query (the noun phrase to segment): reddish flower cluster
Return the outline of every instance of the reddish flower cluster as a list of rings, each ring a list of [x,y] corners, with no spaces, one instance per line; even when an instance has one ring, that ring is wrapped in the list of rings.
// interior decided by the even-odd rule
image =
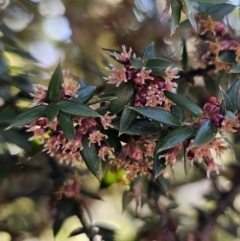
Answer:
[[[76,116],[72,117],[74,128],[74,140],[70,142],[68,141],[61,128],[57,119],[57,117],[51,124],[45,116],[32,123],[28,126],[28,131],[33,132],[33,136],[31,139],[37,138],[44,145],[44,149],[48,154],[57,158],[63,162],[69,163],[73,163],[76,161],[82,161],[82,157],[80,153],[83,147],[82,145],[82,141],[85,136],[87,136],[89,141],[89,145],[96,143],[99,149],[98,155],[104,160],[109,156],[112,156],[113,150],[106,143],[107,136],[100,132],[101,129],[106,129],[112,127],[111,122],[115,116],[110,116],[108,111],[104,116],[95,118],[85,117],[78,117]],[[70,99],[73,97],[77,97],[77,91],[80,86],[74,86],[71,80],[68,84],[64,83],[62,86],[62,99]],[[37,85],[35,94],[33,94],[35,104],[48,104],[46,91],[44,87]]]
[[[114,57],[124,65],[123,69],[118,69],[112,66],[106,69],[110,72],[109,76],[104,78],[109,84],[114,84],[118,87],[121,83],[131,81],[135,83],[136,94],[134,104],[136,106],[143,106],[160,107],[169,110],[172,104],[170,100],[166,98],[163,92],[165,89],[172,92],[176,91],[177,84],[171,80],[178,78],[180,76],[177,76],[178,68],[174,68],[170,66],[166,69],[163,77],[152,74],[150,69],[143,67],[140,70],[138,69],[131,68],[132,60],[131,61],[132,53],[132,48],[127,53],[126,47],[122,45],[123,52],[119,54],[115,52],[114,53],[107,51],[106,52],[110,55]]]

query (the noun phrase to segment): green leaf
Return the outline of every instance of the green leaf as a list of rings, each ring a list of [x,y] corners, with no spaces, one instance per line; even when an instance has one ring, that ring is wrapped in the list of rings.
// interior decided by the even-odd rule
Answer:
[[[228,3],[224,3],[222,4],[218,4],[211,7],[205,12],[206,15],[210,15],[212,18],[213,19],[217,20],[221,20],[227,15],[231,13],[236,7],[237,6]]]
[[[240,89],[239,87],[240,85],[240,80],[237,81],[228,89],[226,93],[229,98],[229,99],[231,102],[234,112],[238,109],[238,102],[240,102],[240,95],[238,94]]]
[[[164,91],[165,96],[175,103],[183,108],[187,110],[191,113],[196,116],[199,116],[203,114],[203,112],[201,108],[191,101],[185,97],[168,91]]]
[[[224,53],[220,53],[217,59],[217,61],[228,64],[235,64],[236,62],[236,56],[235,51],[231,50],[227,51],[221,51]]]
[[[193,13],[193,9],[192,2],[189,0],[183,0],[182,3],[186,11],[186,14],[191,24],[195,31],[197,31],[197,25],[194,14]]]
[[[161,141],[159,142],[158,149],[159,147],[158,152],[161,151],[174,147],[181,143],[182,143],[187,140],[191,137],[196,133],[196,130],[190,127],[186,126],[181,126],[183,127],[178,127],[169,132],[162,138],[162,136],[160,137]]]
[[[178,29],[180,21],[181,15],[181,6],[178,1],[179,0],[172,0],[171,2],[172,14],[170,22],[170,26],[171,34],[169,35],[173,35],[175,32],[177,27]]]
[[[181,126],[182,124],[179,118],[175,115],[165,110],[153,107],[129,107],[129,108],[146,117],[159,122],[165,124],[172,126]]]
[[[183,48],[182,46],[182,65],[183,71],[186,71],[188,66],[188,54],[187,50],[186,41],[184,38],[182,41]]]
[[[184,171],[187,176],[188,171],[190,167],[190,162],[188,161],[187,154],[187,150],[185,144],[184,146],[184,153],[183,157],[184,161],[183,159],[184,163]]]
[[[184,110],[183,108],[177,105],[173,105],[172,107],[171,105],[171,111],[174,115],[178,116],[181,121],[184,121],[185,117]]]
[[[152,43],[148,45],[144,50],[143,55],[143,59],[146,61],[154,57],[154,43]]]
[[[45,112],[46,106],[44,105],[38,105],[26,110],[20,114],[18,116],[13,122],[10,126],[10,127],[14,127],[21,126],[25,125],[37,120],[38,119],[44,115],[44,110]]]
[[[49,122],[52,122],[58,114],[59,112],[59,107],[58,105],[54,103],[50,103],[45,110],[45,113]]]
[[[131,110],[127,107],[125,107],[121,115],[119,129],[120,134],[124,133],[126,131],[130,128],[131,128],[131,127],[135,121],[137,117],[137,116],[136,112],[135,112]]]
[[[81,152],[81,154],[88,168],[100,182],[104,174],[104,172],[101,159],[100,158],[98,155],[98,149],[97,145],[92,143],[90,144],[87,136],[85,136],[82,141],[83,148]]]
[[[76,116],[89,117],[100,117],[100,116],[97,112],[86,105],[82,104],[81,102],[73,101],[65,100],[61,100],[63,101],[59,101],[58,104],[61,111],[68,114]]]
[[[136,69],[142,69],[143,65],[143,63],[141,59],[139,59],[133,58],[131,66],[131,68]]]
[[[144,135],[155,134],[160,133],[161,129],[159,123],[152,121],[147,120],[149,119],[137,119],[133,125],[128,129],[125,132],[126,134],[131,135]]]
[[[76,100],[82,103],[87,103],[94,95],[96,90],[96,86],[85,86],[87,87],[80,88],[77,92],[77,94],[78,96],[71,99],[73,102],[76,98]]]
[[[31,158],[41,153],[43,149],[43,145],[39,139],[37,138],[36,138],[32,141],[32,145],[30,150],[28,154],[29,157]]]
[[[70,115],[65,113],[61,113],[61,111],[58,116],[58,120],[61,128],[64,133],[64,134],[69,141],[73,140],[74,138],[74,127],[72,119]]]
[[[226,109],[227,110],[234,112],[235,110],[231,101],[229,97],[225,91],[220,87],[222,86],[219,86],[220,91],[222,98],[222,99],[224,106]]]
[[[238,63],[236,64],[230,69],[230,73],[238,73],[236,74],[240,73],[240,64]]]
[[[120,85],[117,95],[116,94],[117,99],[114,99],[111,103],[109,110],[111,113],[116,114],[120,112],[130,100],[133,96],[135,91],[134,88],[134,86],[132,82],[128,82]]]
[[[195,147],[197,146],[201,146],[207,144],[212,141],[215,137],[218,131],[218,128],[213,124],[211,120],[208,120],[204,122],[197,132],[196,136],[194,140],[193,145]]]
[[[59,63],[53,74],[48,87],[47,94],[47,98],[49,101],[50,102],[56,102],[60,100],[62,92],[62,84],[63,82],[62,69],[60,64]]]
[[[224,3],[228,0],[188,0],[191,2],[195,2],[204,3],[217,4]]]

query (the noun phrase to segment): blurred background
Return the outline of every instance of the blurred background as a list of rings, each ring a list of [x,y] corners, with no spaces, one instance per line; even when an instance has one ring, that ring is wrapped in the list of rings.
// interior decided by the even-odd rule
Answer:
[[[54,183],[51,176],[54,168],[44,154],[40,155],[29,160],[23,154],[31,149],[28,133],[21,129],[4,131],[20,111],[31,104],[32,83],[47,85],[52,73],[60,61],[64,70],[69,70],[75,79],[84,79],[87,84],[96,85],[100,93],[106,86],[103,77],[107,75],[105,68],[114,62],[104,53],[103,48],[120,50],[122,45],[132,48],[134,53],[140,57],[145,47],[154,41],[157,55],[170,59],[183,68],[183,46],[187,46],[188,62],[186,72],[200,68],[204,68],[197,57],[195,44],[198,37],[183,14],[180,27],[175,34],[170,37],[169,20],[171,13],[163,17],[162,13],[167,3],[163,0],[0,0],[0,164],[0,241],[14,240],[37,241],[54,240],[52,228],[53,220],[49,206],[49,201]],[[218,163],[225,166],[219,176],[213,176],[211,180],[206,178],[205,172],[201,166],[190,167],[188,175],[185,175],[181,158],[175,167],[175,178],[169,168],[161,178],[160,200],[178,223],[177,232],[180,240],[187,240],[189,233],[197,232],[209,220],[213,222],[215,240],[223,241],[230,240],[240,240],[240,196],[237,192],[237,177],[240,173],[239,165],[240,149],[239,133],[229,137],[236,152],[236,161],[230,150]],[[81,182],[100,196],[103,200],[94,200],[87,195],[82,197],[88,204],[93,223],[104,223],[116,230],[115,241],[134,241],[141,230],[149,230],[157,235],[156,213],[143,203],[136,216],[136,197],[127,202],[128,211],[123,211],[123,195],[126,191],[126,187],[120,184],[123,178],[106,177],[105,188],[99,189],[99,182],[91,175],[79,167]],[[216,73],[217,82],[211,82],[209,90],[204,87],[202,78],[194,78],[195,86],[191,80],[182,78],[178,81],[180,93],[184,93],[201,105],[212,95],[217,93],[217,84],[222,83],[226,85],[226,74]],[[70,217],[62,222],[55,240],[77,240],[82,241],[89,240],[85,234],[69,238],[70,233],[82,225],[76,215]],[[239,40],[240,28],[239,7],[237,7],[223,20],[231,26],[234,33]],[[235,194],[232,201],[222,196],[232,190]],[[218,207],[223,210],[214,219]],[[145,233],[145,240],[153,240]],[[239,5],[238,1],[231,0],[232,4]],[[163,240],[160,235],[158,241]]]

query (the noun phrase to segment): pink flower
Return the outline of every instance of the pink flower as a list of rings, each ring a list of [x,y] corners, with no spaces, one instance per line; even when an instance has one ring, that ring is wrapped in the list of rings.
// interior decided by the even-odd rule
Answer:
[[[110,156],[114,154],[113,153],[114,149],[107,146],[101,146],[99,150],[98,155],[101,159],[105,161],[106,160],[105,158],[106,156]]]
[[[42,103],[46,103],[47,97],[47,89],[44,87],[40,85],[35,85],[34,88],[35,90],[33,91],[35,92],[30,95],[35,99],[33,101],[34,105],[40,104]]]
[[[104,77],[105,80],[107,80],[107,83],[112,84],[116,84],[117,88],[122,82],[127,82],[126,73],[125,75],[125,71],[124,67],[123,70],[119,70],[119,69],[113,67],[112,69],[110,69],[108,67],[109,72],[110,70],[110,75],[108,77]]]
[[[176,79],[180,77],[179,74],[177,77],[176,73],[177,74],[179,70],[178,67],[171,68],[173,67],[170,66],[166,68],[165,72],[167,75],[167,77],[163,77],[166,79],[164,80],[169,80]]]
[[[69,84],[63,83],[62,86],[63,90],[65,95],[68,96],[72,97],[76,97],[78,96],[77,92],[80,87],[80,85],[74,86],[76,85],[74,85],[72,80],[71,80],[67,83]]]
[[[145,84],[145,80],[154,80],[154,78],[148,74],[152,73],[151,72],[151,70],[149,69],[145,69],[147,68],[143,67],[140,72],[135,75],[137,76],[134,80],[136,84],[143,84],[141,85]]]
[[[116,118],[116,115],[109,116],[110,112],[108,110],[107,113],[103,116],[101,118],[101,122],[104,128],[104,129],[108,129],[108,127],[114,128],[113,127],[112,123],[111,125],[112,119]]]
[[[114,53],[111,52],[106,50],[106,53],[109,54],[109,55],[114,57],[118,60],[124,62],[124,63],[129,62],[130,58],[131,58],[132,50],[130,47],[128,53],[125,45],[123,45],[122,48],[123,52],[119,54],[119,53],[114,52]]]
[[[97,143],[100,147],[101,143],[101,140],[102,142],[103,138],[107,138],[107,136],[103,134],[99,131],[94,131],[94,132],[90,134],[88,140],[89,138],[89,147],[91,143]]]

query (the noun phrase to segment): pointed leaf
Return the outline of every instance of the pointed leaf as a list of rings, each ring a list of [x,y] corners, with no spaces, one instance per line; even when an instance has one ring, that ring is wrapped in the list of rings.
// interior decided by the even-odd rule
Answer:
[[[28,154],[29,157],[31,158],[41,153],[43,149],[43,145],[39,139],[37,138],[36,138],[32,141],[32,145],[30,150]]]
[[[63,101],[59,101],[58,104],[59,107],[62,112],[67,113],[71,115],[77,116],[88,117],[100,117],[100,116],[97,112],[86,105],[85,105],[80,102],[75,101],[61,100]]]
[[[240,73],[240,64],[238,63],[236,64],[230,69],[230,73]]]
[[[151,107],[129,107],[129,108],[146,117],[159,122],[165,124],[172,126],[181,126],[182,124],[179,118],[175,115],[170,112],[167,111],[162,109]]]
[[[154,57],[154,43],[151,43],[151,44],[147,46],[144,50],[143,55],[143,59],[146,61]]]
[[[98,155],[98,149],[97,145],[92,143],[90,145],[88,138],[85,136],[82,141],[83,148],[81,152],[81,154],[88,168],[96,177],[100,182],[102,178],[104,173],[103,172],[102,163],[100,158]]]
[[[131,66],[131,68],[136,69],[142,69],[143,65],[143,63],[141,59],[138,59],[134,58],[136,59],[133,58]]]
[[[44,105],[38,105],[26,110],[20,114],[18,116],[13,122],[10,126],[10,127],[14,127],[21,126],[25,125],[37,120],[38,119],[44,115],[44,110],[45,112],[46,106]]]
[[[171,2],[172,14],[170,22],[170,26],[171,34],[169,35],[173,35],[175,32],[177,27],[178,29],[180,21],[181,15],[181,6],[178,1],[179,0],[172,0]]]
[[[62,130],[64,133],[64,134],[69,141],[73,140],[74,138],[74,127],[72,119],[70,115],[65,113],[59,113],[58,117],[58,121]]]
[[[121,111],[133,96],[135,91],[134,88],[134,86],[132,82],[128,82],[121,85],[120,86],[117,95],[116,94],[117,98],[118,99],[114,99],[111,103],[109,110],[111,113],[116,114]]]
[[[159,149],[158,152],[161,151],[174,147],[181,143],[182,143],[187,140],[191,137],[196,133],[196,130],[190,127],[186,126],[181,126],[183,127],[178,127],[167,133],[163,138],[161,137],[160,136],[161,141],[158,146]]]
[[[237,111],[238,105],[238,101],[240,98],[239,92],[240,90],[239,85],[240,87],[240,80],[237,81],[228,89],[226,93],[229,98],[230,102],[231,101],[233,107],[234,113],[236,109]]]
[[[172,107],[171,105],[171,112],[177,116],[178,116],[181,121],[184,121],[185,117],[184,110],[183,108],[177,105],[173,105]]]
[[[94,96],[96,88],[96,86],[88,86],[81,88],[77,91],[77,93],[78,96],[77,97],[70,99],[74,101],[76,99],[78,101],[82,103],[86,103]]]
[[[184,171],[187,176],[187,174],[190,166],[190,162],[188,161],[187,154],[187,150],[185,144],[184,147],[184,157],[183,155],[184,161]]]
[[[45,113],[49,122],[52,122],[58,114],[59,112],[59,107],[58,105],[54,103],[50,103],[45,110]]]
[[[195,31],[197,31],[197,25],[194,14],[193,13],[193,9],[192,2],[189,0],[183,0],[182,3],[186,11],[186,14],[191,24]]]
[[[211,120],[208,120],[204,122],[197,132],[196,136],[194,140],[193,144],[194,148],[196,146],[201,146],[207,144],[212,141],[215,137],[217,133],[218,129],[212,122]]]
[[[119,131],[120,133],[124,133],[126,131],[130,128],[131,128],[131,127],[135,121],[137,117],[137,113],[131,110],[127,107],[125,107],[122,113],[120,120]]]
[[[234,112],[235,110],[231,101],[229,97],[225,91],[220,87],[222,86],[219,86],[220,91],[222,98],[223,103],[224,101],[224,106],[226,107],[226,111],[227,110]]]
[[[221,20],[227,15],[231,13],[236,7],[237,6],[228,3],[225,3],[221,4],[217,4],[211,7],[205,12],[207,14],[205,15],[209,15],[213,18],[211,19],[217,20]]]
[[[227,51],[222,52],[224,53],[220,53],[217,59],[220,62],[230,64],[235,64],[236,62],[236,55],[235,51],[231,50]]]
[[[55,70],[50,81],[48,88],[47,94],[47,98],[49,101],[50,102],[56,102],[60,100],[62,91],[62,85],[63,81],[62,70],[60,63]]]
[[[202,115],[203,113],[202,109],[190,100],[185,97],[168,91],[164,91],[165,96],[175,103],[183,108],[187,110],[191,113],[196,116]]]
[[[160,133],[161,129],[160,124],[156,122],[152,121],[150,121],[147,119],[137,119],[133,125],[128,129],[125,132],[126,134],[131,135],[144,135],[155,134]]]

